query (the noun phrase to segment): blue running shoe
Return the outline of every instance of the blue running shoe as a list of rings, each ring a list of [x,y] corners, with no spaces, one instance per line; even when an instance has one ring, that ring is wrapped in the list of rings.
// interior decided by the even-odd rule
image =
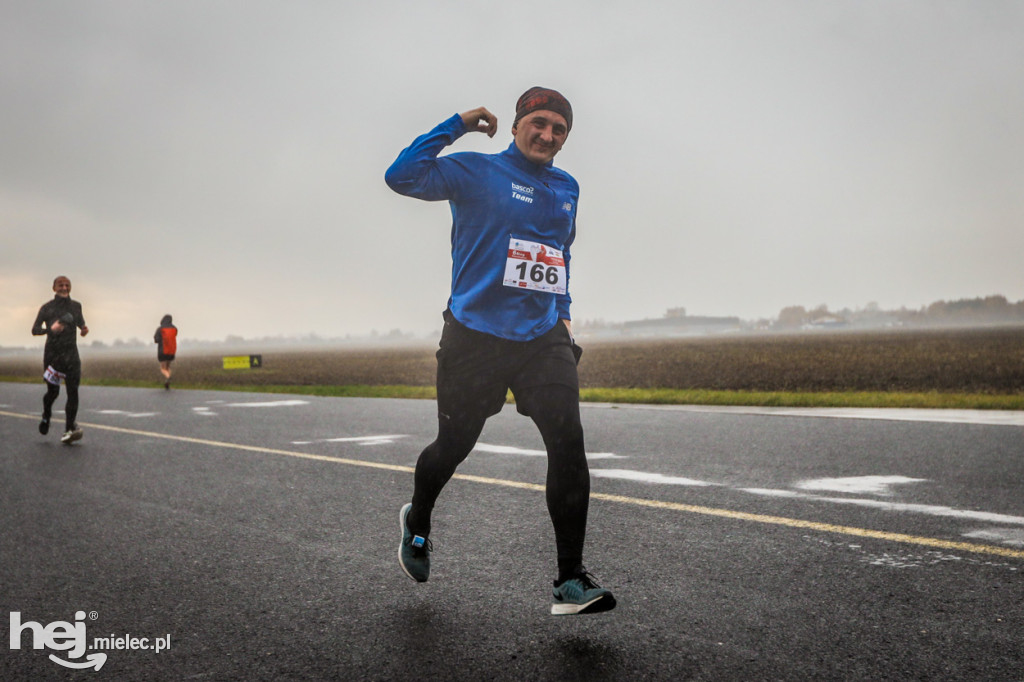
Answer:
[[[398,556],[400,565],[405,574],[417,582],[426,582],[429,576],[430,566],[430,554],[432,547],[430,540],[421,536],[411,534],[406,525],[406,519],[412,505],[408,502],[400,511],[400,527],[402,534],[402,538],[399,548]]]
[[[593,575],[583,570],[560,584],[555,584],[553,591],[553,602],[551,610],[551,615],[569,615],[597,613],[612,610],[616,605],[616,600],[610,591],[598,585]]]

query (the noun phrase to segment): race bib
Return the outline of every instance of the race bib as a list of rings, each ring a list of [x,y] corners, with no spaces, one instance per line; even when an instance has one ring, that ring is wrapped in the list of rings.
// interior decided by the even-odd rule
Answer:
[[[510,241],[504,275],[503,285],[511,287],[560,294],[566,294],[566,269],[562,251],[534,242],[517,239],[513,237]]]
[[[66,379],[65,374],[56,370],[51,366],[47,366],[43,376],[44,380],[53,385],[59,386],[62,381]]]

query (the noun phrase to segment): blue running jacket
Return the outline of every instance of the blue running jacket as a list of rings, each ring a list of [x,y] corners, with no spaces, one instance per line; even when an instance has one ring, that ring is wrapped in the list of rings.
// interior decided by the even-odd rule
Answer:
[[[540,166],[526,159],[513,142],[505,151],[495,154],[464,152],[438,157],[440,151],[468,132],[459,114],[455,114],[403,150],[384,176],[389,187],[400,194],[430,201],[449,200],[453,219],[451,232],[452,280],[448,306],[457,320],[471,329],[514,341],[528,341],[549,332],[560,319],[570,319],[571,298],[568,292],[569,249],[575,238],[575,222],[579,190],[576,179],[550,164]],[[507,263],[510,256],[510,241],[514,239],[563,252],[565,294],[504,285]],[[543,275],[544,267],[531,274]]]

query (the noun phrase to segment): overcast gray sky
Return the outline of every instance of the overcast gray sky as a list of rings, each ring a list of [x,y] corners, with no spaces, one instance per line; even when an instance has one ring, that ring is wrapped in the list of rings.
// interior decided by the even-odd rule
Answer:
[[[359,335],[398,328],[422,334],[439,328],[450,277],[448,207],[400,197],[385,186],[382,174],[401,149],[448,116],[483,104],[500,118],[498,136],[466,136],[450,149],[499,152],[508,145],[516,98],[533,84],[559,89],[574,104],[574,128],[556,162],[580,180],[581,193],[571,286],[574,318],[619,321],[661,316],[668,307],[684,306],[690,314],[773,318],[783,306],[916,307],[938,300],[1000,294],[1024,300],[1024,8],[1018,1],[846,0],[661,1],[593,0],[490,2],[479,0],[148,2],[68,0],[3,4],[0,10],[0,345],[30,345],[29,328],[57,273],[70,276],[95,340],[149,339],[164,313],[173,313],[184,338],[222,339],[229,335]]]

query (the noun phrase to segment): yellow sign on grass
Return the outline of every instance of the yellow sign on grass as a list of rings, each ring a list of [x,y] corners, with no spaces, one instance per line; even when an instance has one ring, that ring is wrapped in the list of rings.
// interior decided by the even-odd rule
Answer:
[[[223,369],[227,370],[232,369],[239,369],[258,368],[262,366],[262,355],[244,355],[242,356],[223,356]]]

